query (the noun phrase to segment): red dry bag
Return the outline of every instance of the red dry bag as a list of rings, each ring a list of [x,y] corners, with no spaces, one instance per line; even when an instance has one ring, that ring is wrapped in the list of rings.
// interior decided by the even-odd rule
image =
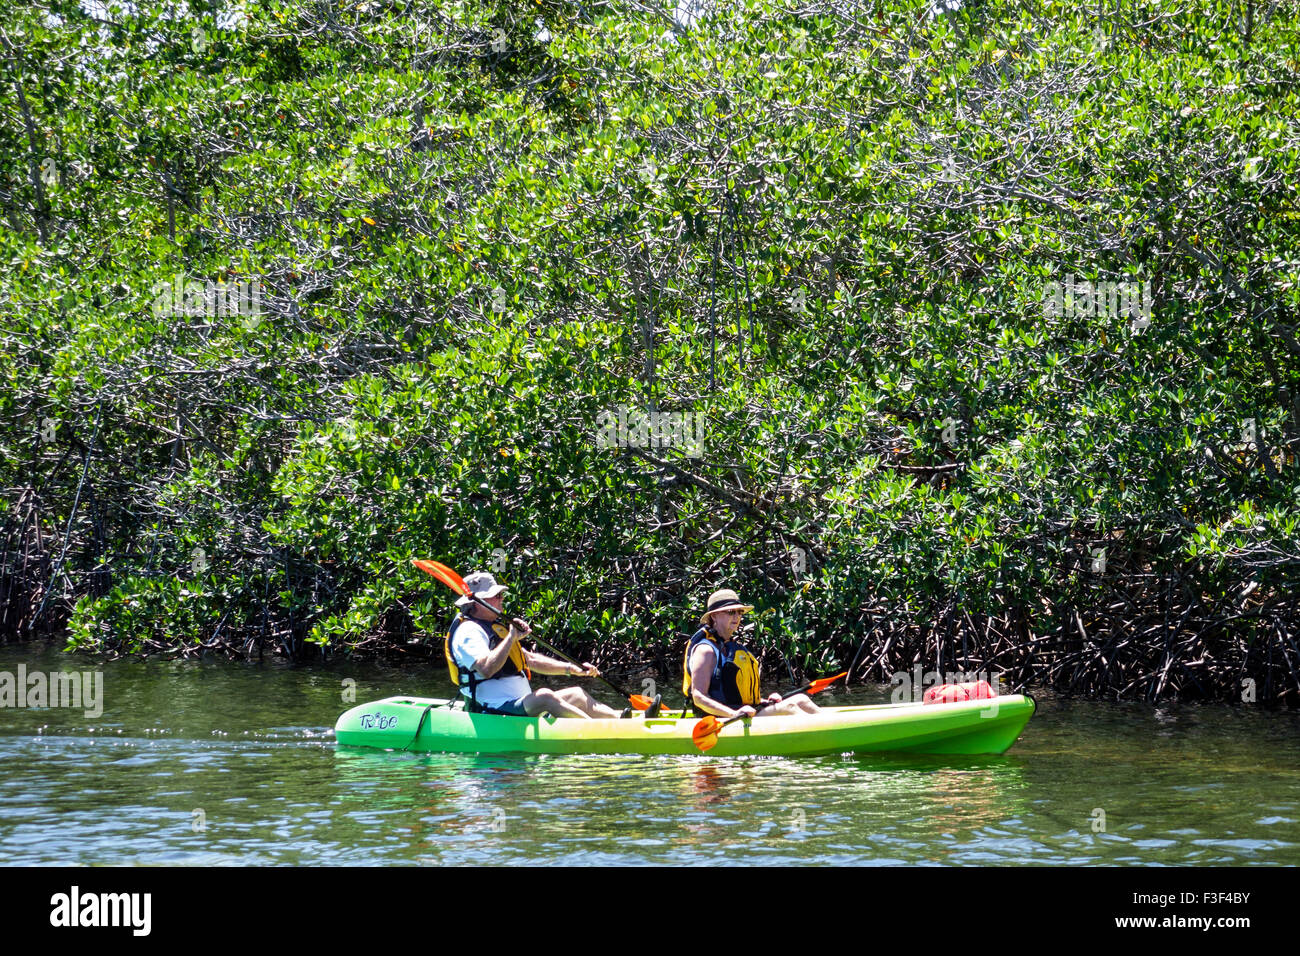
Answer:
[[[950,703],[970,700],[987,699],[997,696],[990,684],[985,680],[955,684],[942,684],[929,689],[924,693],[923,703],[927,704],[938,703]]]

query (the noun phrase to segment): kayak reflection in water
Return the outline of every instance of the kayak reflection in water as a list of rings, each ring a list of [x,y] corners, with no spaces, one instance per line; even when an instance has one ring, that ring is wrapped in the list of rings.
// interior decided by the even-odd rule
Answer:
[[[596,700],[580,687],[532,690],[529,680],[532,671],[545,675],[598,676],[599,672],[590,662],[579,666],[521,648],[518,641],[531,633],[531,628],[523,621],[511,621],[508,628],[500,622],[506,589],[487,571],[469,574],[464,581],[471,592],[493,608],[492,612],[464,595],[456,601],[459,612],[449,631],[447,641],[448,666],[472,712],[533,717],[544,715],[583,718],[619,718],[620,712]]]
[[[735,590],[723,589],[713,593],[700,620],[702,627],[690,638],[683,663],[683,692],[696,716],[712,715],[724,718],[756,715],[755,707],[761,700],[759,661],[750,651],[732,637],[738,630],[745,611],[753,610],[752,606],[742,604]],[[757,716],[786,716],[817,713],[821,709],[805,694],[798,694],[786,699],[773,692],[767,699],[774,702],[757,712]]]

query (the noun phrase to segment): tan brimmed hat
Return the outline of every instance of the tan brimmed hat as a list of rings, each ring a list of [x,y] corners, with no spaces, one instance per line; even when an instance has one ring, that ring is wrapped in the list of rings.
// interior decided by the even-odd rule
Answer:
[[[709,618],[711,614],[718,612],[738,609],[744,611],[753,611],[753,606],[742,604],[735,590],[727,589],[722,589],[714,592],[710,597],[705,612],[701,615],[700,624],[709,624]]]

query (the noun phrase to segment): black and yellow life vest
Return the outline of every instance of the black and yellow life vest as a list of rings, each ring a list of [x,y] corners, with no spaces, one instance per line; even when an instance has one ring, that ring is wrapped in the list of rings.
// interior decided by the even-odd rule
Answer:
[[[689,705],[702,714],[694,702],[690,669],[690,658],[695,648],[702,642],[708,642],[714,650],[715,662],[707,692],[708,696],[734,709],[744,705],[756,706],[760,701],[760,689],[761,669],[758,660],[745,646],[734,640],[723,641],[712,628],[706,626],[697,631],[690,639],[684,656],[682,690]]]
[[[461,689],[468,689],[473,707],[478,707],[476,692],[478,685],[486,681],[514,676],[522,674],[531,681],[531,673],[527,666],[522,650],[516,641],[501,668],[490,678],[480,677],[473,668],[467,669],[460,667],[452,655],[451,644],[457,628],[468,619],[459,613],[451,624],[444,641],[444,652],[450,678]],[[508,637],[509,629],[498,621],[492,623],[488,638],[490,650],[495,649],[501,641]],[[475,620],[481,626],[485,626],[487,622]]]

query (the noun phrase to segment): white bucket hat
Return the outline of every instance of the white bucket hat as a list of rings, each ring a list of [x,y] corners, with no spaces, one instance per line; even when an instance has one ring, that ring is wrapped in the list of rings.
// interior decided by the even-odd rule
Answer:
[[[497,583],[493,575],[485,571],[472,573],[464,578],[465,584],[476,597],[486,599],[497,596],[507,591],[505,586]],[[468,607],[475,602],[470,597],[461,596],[455,602],[458,607]]]

